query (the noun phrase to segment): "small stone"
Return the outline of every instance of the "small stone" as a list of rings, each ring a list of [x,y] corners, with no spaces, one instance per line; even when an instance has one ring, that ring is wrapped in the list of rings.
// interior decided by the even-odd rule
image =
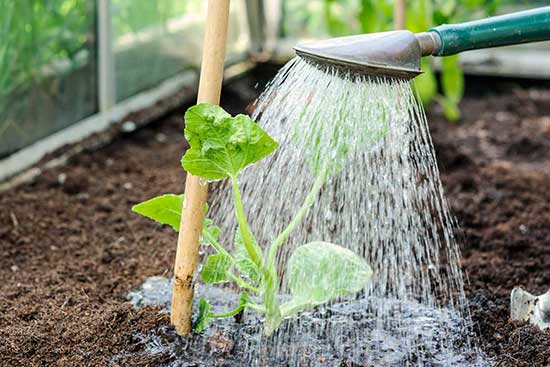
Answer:
[[[133,188],[133,184],[131,182],[127,182],[123,184],[123,188],[127,190],[131,190]]]
[[[65,173],[60,173],[57,178],[58,183],[61,185],[62,185],[66,182],[67,176]]]
[[[527,233],[527,227],[523,224],[522,223],[519,227],[520,233],[524,235]]]
[[[167,141],[167,136],[163,133],[158,133],[155,137],[156,141],[160,143],[163,143]]]
[[[228,354],[232,351],[234,347],[234,343],[232,339],[225,335],[220,332],[217,332],[209,338],[208,343],[206,347],[209,352],[212,353],[224,354]]]
[[[90,197],[91,196],[87,193],[80,193],[76,195],[77,199],[83,202],[89,199]]]
[[[126,121],[122,124],[121,129],[122,131],[126,133],[128,133],[133,132],[136,128],[137,127],[135,122],[131,121]]]
[[[16,265],[12,265],[10,268],[12,272],[16,272],[19,271],[19,267]]]
[[[50,250],[54,251],[58,250],[58,247],[54,245],[51,245],[50,248]]]
[[[106,166],[112,166],[114,164],[114,160],[111,158],[107,158],[105,162]]]

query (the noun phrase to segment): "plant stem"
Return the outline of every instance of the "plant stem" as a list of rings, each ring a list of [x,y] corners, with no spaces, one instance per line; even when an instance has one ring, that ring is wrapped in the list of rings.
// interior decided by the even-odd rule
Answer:
[[[243,304],[238,305],[235,309],[228,311],[224,313],[218,314],[213,314],[212,316],[216,318],[224,318],[231,317],[236,315],[240,312],[245,308],[245,305]]]
[[[233,265],[236,265],[236,262],[234,258],[216,241],[214,237],[210,235],[207,231],[203,231],[202,235],[204,239],[205,239],[221,254],[228,257]],[[228,272],[229,277],[236,283],[239,287],[247,289],[257,294],[259,293],[259,289],[253,286],[241,278],[236,275],[232,273]]]
[[[281,314],[282,318],[284,318],[301,311],[307,308],[321,305],[322,303],[310,302],[298,303],[294,303],[294,304],[291,302],[281,305]]]
[[[237,178],[232,176],[231,178],[235,208],[240,231],[242,236],[243,242],[251,258],[257,266],[261,266],[263,258],[262,257],[262,252],[256,240],[249,227],[243,207],[242,200],[240,192],[238,185]]]
[[[300,223],[303,219],[312,205],[321,188],[324,184],[327,178],[328,169],[328,165],[325,165],[317,177],[313,185],[304,202],[294,218],[276,239],[268,250],[268,254],[265,262],[269,265],[274,264],[275,257],[278,249],[291,233]]]
[[[232,273],[228,272],[229,277],[236,283],[239,287],[247,289],[257,294],[259,293],[259,289],[253,286],[241,278]]]
[[[245,309],[246,308],[248,308],[255,311],[265,313],[266,309],[262,306],[254,303],[245,303],[243,304],[239,304],[237,307],[232,310],[225,312],[226,313],[215,314],[211,315],[215,318],[225,318],[234,316]]]
[[[253,303],[247,303],[245,307],[258,312],[264,313],[266,312],[266,308],[263,306]]]
[[[235,261],[233,257],[218,243],[214,237],[209,234],[206,230],[202,230],[202,237],[208,241],[212,247],[214,247],[218,253],[222,254],[226,256],[230,259],[233,264],[235,264]]]

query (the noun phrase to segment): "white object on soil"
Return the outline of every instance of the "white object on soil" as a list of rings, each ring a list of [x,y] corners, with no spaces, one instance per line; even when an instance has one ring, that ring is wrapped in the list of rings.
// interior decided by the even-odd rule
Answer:
[[[537,326],[542,330],[550,328],[550,290],[546,293],[537,297],[524,290],[520,286],[513,289],[511,296],[511,317],[513,320],[528,321],[532,324]]]

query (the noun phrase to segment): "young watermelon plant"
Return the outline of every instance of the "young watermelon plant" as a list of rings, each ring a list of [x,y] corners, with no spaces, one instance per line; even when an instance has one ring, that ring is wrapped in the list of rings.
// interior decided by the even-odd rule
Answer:
[[[200,275],[204,283],[234,282],[241,290],[240,301],[235,308],[223,313],[214,313],[208,301],[202,297],[199,304],[199,314],[194,323],[194,331],[201,332],[212,319],[232,317],[248,309],[265,315],[264,333],[268,336],[278,329],[283,319],[309,308],[324,304],[341,296],[355,293],[363,289],[372,274],[372,270],[363,258],[349,250],[336,244],[320,241],[311,242],[297,247],[287,262],[286,279],[291,295],[285,303],[281,301],[279,286],[281,282],[276,265],[277,253],[288,237],[300,224],[315,201],[327,178],[338,171],[330,160],[316,159],[313,165],[315,180],[304,202],[293,219],[274,241],[263,250],[250,227],[243,206],[238,180],[240,173],[250,165],[268,156],[277,149],[278,144],[247,115],[238,115],[233,117],[217,105],[199,104],[188,109],[185,115],[185,136],[190,146],[181,161],[183,168],[190,173],[208,180],[230,179],[238,228],[234,236],[234,246],[231,252],[219,243],[220,229],[209,217],[204,220],[202,232],[202,242],[216,251],[208,256],[201,267]],[[181,216],[181,211],[185,200],[183,195],[166,194],[133,206],[133,211],[163,224],[168,224],[178,232]]]

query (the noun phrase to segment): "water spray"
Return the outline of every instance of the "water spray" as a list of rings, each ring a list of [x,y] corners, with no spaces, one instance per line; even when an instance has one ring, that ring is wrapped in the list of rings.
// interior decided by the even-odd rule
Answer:
[[[332,66],[338,69],[356,74],[408,79],[412,79],[421,74],[421,57],[426,56],[447,56],[470,50],[550,40],[550,6],[458,24],[442,25],[417,34],[404,30],[350,36],[300,44],[295,47],[296,54],[320,67]]]

